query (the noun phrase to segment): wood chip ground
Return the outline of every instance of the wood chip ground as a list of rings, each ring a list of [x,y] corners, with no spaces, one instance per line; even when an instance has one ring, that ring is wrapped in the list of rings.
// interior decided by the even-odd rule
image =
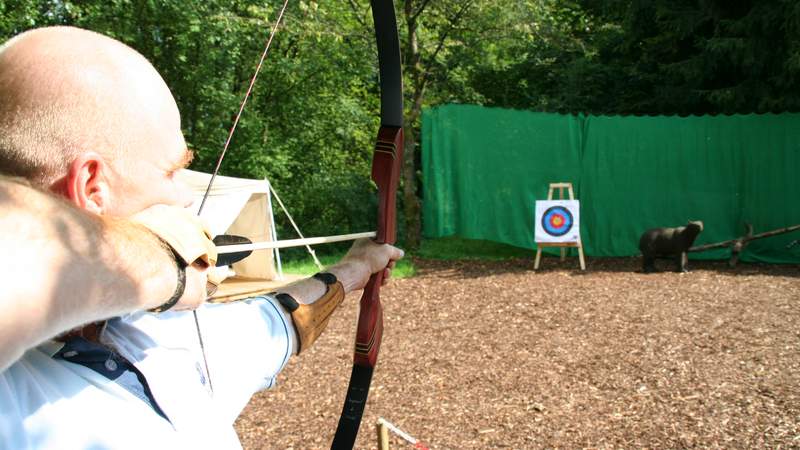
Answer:
[[[548,258],[540,271],[533,272],[531,259],[496,262],[415,261],[420,270],[416,277],[393,281],[381,291],[385,308],[385,335],[356,449],[377,449],[375,422],[381,416],[435,449],[654,448],[800,448],[800,266],[743,264],[732,270],[722,262],[691,262],[692,273],[637,274],[639,259],[589,260],[589,271],[580,273],[577,261]],[[328,449],[339,416],[350,371],[358,297],[350,296],[313,349],[291,361],[274,389],[255,395],[235,425],[245,449]],[[393,436],[391,449],[413,448]]]

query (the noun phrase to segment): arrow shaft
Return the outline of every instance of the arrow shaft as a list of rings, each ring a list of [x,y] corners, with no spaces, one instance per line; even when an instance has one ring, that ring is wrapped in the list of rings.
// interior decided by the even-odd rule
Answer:
[[[259,242],[248,244],[239,244],[218,246],[217,249],[218,254],[226,254],[239,252],[292,247],[330,243],[353,240],[364,238],[375,238],[376,232],[363,232],[341,235],[287,240],[264,242]]]

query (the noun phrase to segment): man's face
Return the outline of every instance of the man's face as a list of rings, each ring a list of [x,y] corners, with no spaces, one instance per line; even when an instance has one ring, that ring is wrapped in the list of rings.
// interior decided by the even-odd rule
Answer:
[[[132,117],[132,125],[140,136],[134,149],[124,149],[119,161],[109,161],[110,170],[109,183],[111,194],[111,201],[105,213],[116,216],[127,217],[156,204],[186,207],[192,202],[192,194],[190,189],[176,178],[176,173],[187,166],[191,162],[193,154],[187,147],[180,129],[180,115],[171,94],[167,92],[149,104],[147,109],[141,111],[140,117]]]

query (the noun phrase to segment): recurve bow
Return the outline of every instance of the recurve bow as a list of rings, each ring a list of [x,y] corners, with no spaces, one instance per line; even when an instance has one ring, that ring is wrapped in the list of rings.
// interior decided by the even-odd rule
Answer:
[[[371,0],[378,54],[381,100],[381,121],[374,150],[371,176],[378,189],[378,209],[376,242],[394,244],[396,235],[396,194],[402,161],[403,139],[403,98],[401,65],[399,43],[393,0]],[[376,364],[383,331],[383,316],[379,293],[383,278],[383,270],[371,276],[362,294],[356,336],[353,367],[345,401],[331,448],[335,450],[351,449],[355,442],[365,406],[374,369]]]

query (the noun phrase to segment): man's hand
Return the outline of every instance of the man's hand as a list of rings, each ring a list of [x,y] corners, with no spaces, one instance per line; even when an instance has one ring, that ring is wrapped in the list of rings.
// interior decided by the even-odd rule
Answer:
[[[391,276],[391,269],[395,266],[395,262],[404,256],[404,252],[398,248],[388,244],[378,244],[369,239],[361,239],[356,241],[340,262],[330,267],[327,271],[333,273],[342,284],[347,292],[363,289],[366,285],[371,275],[380,271],[384,271],[384,285]]]
[[[64,200],[20,182],[0,176],[0,246],[8,257],[0,261],[0,271],[5,277],[0,299],[0,372],[11,364],[27,350],[53,337],[86,324],[161,305],[176,291],[177,268],[172,250],[162,242],[163,236],[149,231],[153,229],[120,217],[95,215],[80,209]],[[187,255],[197,255],[188,267],[185,291],[176,306],[183,308],[195,308],[206,300],[206,281],[211,261],[216,258],[216,248],[194,216],[185,212],[155,207],[144,215],[152,215],[164,222],[175,222],[166,233],[187,237]]]
[[[211,274],[217,257],[216,247],[211,239],[210,233],[201,219],[182,208],[162,205],[155,205],[133,216],[133,221],[146,227],[160,238],[174,253],[175,258],[180,258],[179,264],[186,265],[185,287],[183,293],[176,304],[167,309],[178,310],[196,309],[209,297],[209,286],[216,286],[221,280],[216,278]],[[162,299],[158,306],[163,303],[167,299]]]

